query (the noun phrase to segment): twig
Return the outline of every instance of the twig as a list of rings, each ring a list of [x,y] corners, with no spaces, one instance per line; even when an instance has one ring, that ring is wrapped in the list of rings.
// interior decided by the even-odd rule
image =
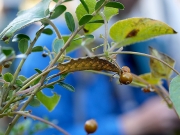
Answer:
[[[64,134],[65,135],[69,135],[69,133],[65,131],[65,130],[58,126],[54,124],[53,123],[39,117],[32,115],[28,113],[24,113],[23,111],[16,111],[18,112],[13,112],[10,114],[18,114],[24,116],[29,117],[33,119],[38,120],[49,125],[53,127]]]
[[[55,31],[58,38],[58,39],[62,39],[61,35],[58,29],[51,20],[47,19],[45,20],[52,26]]]
[[[46,84],[40,87],[40,89],[46,88],[46,87],[51,86],[59,82],[62,81],[61,79],[52,82],[48,84]],[[63,80],[64,80],[64,79]]]
[[[104,37],[105,35],[104,42],[104,51],[103,49],[104,53],[108,50],[107,49],[108,41],[107,43],[108,37],[108,29],[107,20],[103,12],[100,12],[100,14],[102,17],[104,21],[105,29],[105,33]]]
[[[43,76],[44,75],[45,75],[51,71],[52,70],[56,68],[56,66],[53,67],[48,69],[35,77],[25,85],[18,91],[20,91],[24,90],[26,88],[30,85],[32,84],[30,83],[32,83],[37,79]],[[41,86],[40,84],[39,86]]]
[[[16,96],[28,93],[32,92],[33,90],[41,85],[40,83],[37,84],[25,90],[16,92],[15,94]]]

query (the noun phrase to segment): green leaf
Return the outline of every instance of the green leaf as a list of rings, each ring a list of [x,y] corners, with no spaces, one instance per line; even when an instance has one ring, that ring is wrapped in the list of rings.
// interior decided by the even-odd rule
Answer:
[[[104,20],[96,20],[88,22],[89,23],[100,23],[104,24]]]
[[[50,97],[48,96],[47,96],[40,91],[41,92],[39,92],[36,94],[37,98],[49,111],[53,111],[56,106],[58,103],[60,99],[60,96],[55,93],[54,94],[54,95]]]
[[[77,39],[79,36],[80,35],[76,35],[75,38],[76,40],[71,42],[69,46],[67,47],[66,52],[68,53],[80,47],[82,42],[82,39]],[[69,36],[64,36],[62,37],[65,43],[66,41],[67,43],[67,41],[69,38]]]
[[[16,80],[15,84],[20,87],[21,87],[23,83],[20,79],[16,79]]]
[[[52,35],[53,34],[53,30],[49,28],[47,28],[43,30],[42,33],[49,35]]]
[[[39,74],[41,74],[43,72],[39,69],[35,68],[35,71]]]
[[[180,99],[180,76],[179,75],[175,77],[175,79],[174,77],[170,83],[169,91],[170,97],[170,98],[177,113],[180,118],[180,101],[179,103]]]
[[[33,98],[30,102],[29,104],[30,106],[37,107],[41,105],[40,101],[36,98]]]
[[[12,74],[10,73],[6,73],[3,75],[3,79],[7,82],[11,82],[13,79],[14,78]]]
[[[170,77],[172,73],[172,69],[171,69],[166,65],[159,61],[152,58],[150,58],[150,66],[151,72],[154,77],[164,78],[166,79]],[[157,51],[157,50],[151,47],[149,47],[150,51],[150,54],[156,57],[157,58],[158,58],[170,65],[172,67],[176,66],[175,65],[175,61],[172,58],[165,54]]]
[[[32,52],[39,52],[43,51],[43,47],[41,46],[35,46],[34,48],[33,46]]]
[[[95,8],[96,11],[99,7],[100,9],[100,7],[104,2],[106,0],[100,0],[96,3]]]
[[[57,3],[59,1],[57,0],[52,0]]]
[[[13,37],[12,42],[18,42],[22,39],[25,39],[30,40],[30,37],[28,35],[22,34],[17,34]]]
[[[111,19],[111,18],[119,13],[119,10],[117,8],[105,7],[104,6],[104,11],[103,11],[105,16],[107,20],[107,21]]]
[[[62,5],[58,5],[54,10],[51,15],[50,18],[50,19],[54,19],[58,17],[65,11],[66,11],[66,6]]]
[[[93,17],[92,15],[88,14],[84,15],[79,21],[79,25],[83,25],[89,22]]]
[[[32,85],[35,85],[39,83],[41,79],[41,78],[42,77],[38,78],[32,82]]]
[[[117,8],[123,10],[124,9],[124,5],[122,3],[118,2],[109,2],[104,6],[108,7]]]
[[[18,78],[19,79],[23,82],[27,80],[27,78],[25,76],[21,75],[19,75]]]
[[[71,13],[70,12],[66,12],[65,15],[65,17],[66,23],[68,27],[71,32],[74,32],[75,28],[75,24],[74,19]]]
[[[88,34],[92,33],[94,31],[99,28],[99,27],[103,25],[102,23],[87,23],[89,24],[85,24],[84,28],[84,32]],[[118,14],[118,9],[109,7],[104,7],[104,11],[103,11],[105,16],[107,20],[107,21],[113,16],[117,14]],[[78,19],[79,22],[81,18],[85,15],[87,15],[87,13],[84,8],[82,4],[80,4],[76,9],[76,15]],[[89,8],[89,14],[91,14],[95,11],[95,7],[97,2],[96,0],[85,0],[86,3]],[[91,21],[92,22],[98,20],[103,20],[102,16],[98,14],[92,18]]]
[[[19,50],[21,53],[25,53],[27,51],[28,47],[28,40],[26,39],[21,39],[19,42],[18,46]]]
[[[0,39],[6,42],[7,43],[8,43],[10,39],[14,34],[15,32],[24,27],[34,22],[40,21],[47,17],[47,12],[49,8],[49,3],[50,5],[51,0],[42,0],[42,1],[37,4],[37,5],[32,8],[27,10],[21,11],[17,14],[17,17],[5,28],[0,34]]]
[[[63,82],[59,82],[58,84],[68,90],[74,92],[75,90],[75,88],[71,85]]]
[[[119,43],[119,46],[117,47],[120,47],[132,44],[138,42],[142,41],[158,36],[168,34],[175,34],[176,32],[171,27],[164,23],[160,21],[151,19],[149,18],[128,18],[130,19],[121,20],[112,25],[109,32],[110,36],[114,41]]]
[[[54,89],[54,86],[52,85],[48,86],[47,87],[47,88],[52,89]]]
[[[87,12],[89,15],[89,9],[85,1],[84,0],[80,0],[80,1],[84,8]]]
[[[2,49],[2,53],[6,56],[8,56],[12,54],[13,53],[13,49],[9,47],[3,47]]]
[[[64,40],[62,39],[55,39],[53,42],[52,48],[53,46],[53,51],[57,54],[64,45]]]

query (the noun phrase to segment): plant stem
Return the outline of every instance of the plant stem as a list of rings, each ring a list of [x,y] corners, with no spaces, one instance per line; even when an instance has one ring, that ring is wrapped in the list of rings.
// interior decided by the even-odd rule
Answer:
[[[169,96],[169,94],[165,88],[161,85],[158,85],[158,86],[163,94],[164,97],[168,102],[169,103],[168,106],[173,109],[178,117],[179,119],[179,116],[175,108],[174,107],[174,106]]]
[[[40,83],[37,84],[25,90],[16,92],[15,95],[18,95],[16,96],[21,95],[22,95],[32,92],[33,90],[41,85]]]
[[[52,26],[55,31],[58,38],[58,39],[62,39],[61,35],[58,29],[51,20],[47,19],[45,20]]]
[[[105,53],[107,50],[108,41],[107,43],[108,37],[108,27],[106,18],[103,12],[100,12],[101,15],[104,21],[105,29],[105,33],[104,37],[105,35],[104,40],[104,48],[103,52]]]
[[[9,107],[12,102],[16,97],[14,95],[2,109],[1,111],[0,109],[0,113],[4,112],[5,109]]]
[[[56,5],[55,7],[56,7],[62,3],[62,0],[59,0]]]
[[[54,81],[48,84],[46,84],[40,87],[40,89],[47,88],[45,87],[51,86],[61,81],[63,81],[59,79],[59,80]],[[64,80],[64,79],[63,78],[63,80]]]
[[[0,118],[4,118],[2,117],[7,116],[10,114],[6,113],[2,113],[4,114],[0,114]]]
[[[24,95],[18,98],[13,100],[11,103],[14,103],[18,101],[22,100],[26,98],[26,96],[30,95],[28,94],[24,94]],[[5,103],[2,104],[5,105],[9,102]]]
[[[32,115],[28,113],[24,113],[23,111],[16,111],[18,112],[13,112],[10,114],[16,114],[24,116],[29,117],[35,120],[38,120],[49,125],[53,127],[64,134],[64,135],[68,135],[70,134],[65,131],[65,130],[58,126],[46,120],[36,116]]]
[[[20,91],[24,90],[26,88],[30,85],[32,84],[30,83],[34,83],[32,82],[39,78],[43,76],[44,75],[45,75],[51,71],[52,70],[56,68],[56,66],[53,67],[48,69],[35,77],[25,85],[18,91]],[[39,86],[41,86],[40,84]]]
[[[147,81],[140,77],[132,73],[130,74],[134,75],[132,76],[141,82],[143,82],[146,86],[150,84],[147,82]]]

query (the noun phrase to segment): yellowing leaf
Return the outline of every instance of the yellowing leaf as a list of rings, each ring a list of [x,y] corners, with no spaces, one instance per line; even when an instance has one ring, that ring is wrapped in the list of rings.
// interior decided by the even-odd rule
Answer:
[[[120,47],[128,45],[145,40],[158,36],[168,34],[173,34],[177,33],[176,31],[166,24],[160,21],[148,18],[127,18],[129,19],[121,20],[112,25],[109,32],[110,36],[115,42],[119,42],[119,46],[116,47]]]
[[[169,78],[172,73],[172,69],[171,69],[167,66],[159,61],[156,60],[152,58],[150,58],[150,64],[151,72],[154,77],[165,78]],[[157,51],[157,50],[151,47],[149,47],[150,51],[150,54],[162,60],[167,63],[171,66],[174,67],[175,63],[175,62],[172,58],[165,54]]]
[[[153,77],[151,73],[145,73],[147,74],[143,74],[139,76],[139,77],[143,79],[147,82],[152,85],[157,85],[161,83],[161,80],[162,79]]]

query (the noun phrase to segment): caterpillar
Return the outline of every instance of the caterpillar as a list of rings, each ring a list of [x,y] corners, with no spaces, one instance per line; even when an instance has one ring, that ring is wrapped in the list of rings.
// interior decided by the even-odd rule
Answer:
[[[72,59],[70,61],[63,63],[59,63],[57,66],[57,67],[60,71],[60,74],[63,74],[71,72],[86,70],[94,70],[99,71],[103,70],[106,71],[110,71],[119,73],[120,71],[119,67],[111,62],[107,60],[99,58],[100,57],[88,57],[84,58]]]

